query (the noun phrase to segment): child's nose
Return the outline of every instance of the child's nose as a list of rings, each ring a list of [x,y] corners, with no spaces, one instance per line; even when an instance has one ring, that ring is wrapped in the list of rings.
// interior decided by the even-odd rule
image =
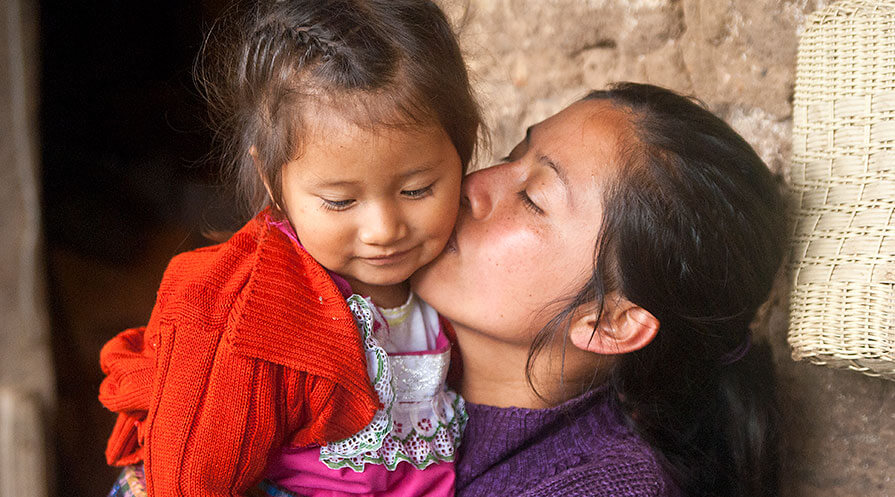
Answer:
[[[389,245],[403,238],[407,233],[407,226],[400,212],[395,206],[383,205],[379,205],[370,209],[370,215],[366,217],[364,224],[360,229],[360,238],[363,243],[371,245]]]

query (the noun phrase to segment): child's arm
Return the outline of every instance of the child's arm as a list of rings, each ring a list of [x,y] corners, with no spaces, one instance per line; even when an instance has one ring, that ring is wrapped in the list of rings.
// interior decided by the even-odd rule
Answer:
[[[124,331],[105,345],[101,353],[101,365],[107,376],[100,389],[100,399],[107,408],[119,413],[106,453],[109,463],[120,466],[137,463],[147,458],[147,486],[154,495],[242,495],[261,477],[270,447],[282,445],[281,433],[288,435],[287,443],[305,445],[343,438],[350,435],[332,421],[338,414],[338,407],[350,404],[350,393],[326,379],[240,356],[230,357],[231,369],[249,371],[249,380],[241,387],[234,375],[216,375],[215,380],[230,378],[229,385],[214,385],[211,377],[205,390],[201,388],[202,382],[195,383],[195,402],[184,402],[179,399],[186,379],[172,371],[171,351],[164,350],[160,361],[156,353],[158,334],[146,333],[146,326]],[[162,371],[167,371],[167,382],[155,377],[157,360]],[[146,421],[151,403],[154,414],[151,423]],[[153,450],[144,452],[143,441],[149,441]],[[232,389],[236,391],[233,395],[222,396],[218,393]],[[287,412],[279,414],[273,411],[281,404]],[[252,393],[262,383],[276,388],[261,388]],[[153,395],[153,383],[156,379],[160,383]],[[284,395],[284,401],[278,401],[278,392]],[[221,356],[228,356],[228,351],[218,351]]]
[[[147,489],[152,497],[174,496],[220,496],[243,495],[261,479],[271,453],[285,445],[322,444],[347,437],[364,425],[369,419],[352,420],[349,414],[359,411],[354,407],[358,400],[350,391],[332,380],[241,354],[224,338],[214,342],[173,330],[163,331],[158,350],[158,365],[145,433],[145,453]]]
[[[282,367],[235,353],[224,337],[225,325],[209,326],[206,322],[210,312],[192,304],[206,301],[192,295],[194,286],[172,298],[173,292],[190,285],[170,285],[185,280],[177,277],[185,259],[179,258],[180,263],[173,262],[167,271],[148,325],[123,332],[106,344],[101,353],[101,364],[106,377],[100,389],[100,399],[106,407],[118,413],[118,419],[107,448],[107,458],[110,464],[123,465],[144,461],[148,493],[153,496],[220,496],[240,495],[260,478],[270,449],[281,444],[285,429],[285,390],[281,382],[286,375]]]
[[[109,464],[120,466],[138,463],[142,458],[142,448],[140,443],[139,428],[148,410],[155,364],[155,355],[152,349],[145,346],[145,327],[125,330],[105,344],[100,353],[101,370],[107,375],[100,386],[99,399],[106,408],[118,414],[115,426],[109,439],[106,451],[106,457]]]
[[[172,325],[162,324],[154,386],[145,428],[144,457],[148,493],[154,497],[175,496],[222,496],[241,495],[261,478],[270,451],[282,444],[286,425],[283,378],[285,373],[282,367],[236,354],[222,338],[177,329]]]
[[[296,252],[287,237],[269,236],[266,225],[251,222],[225,244],[181,254],[170,263],[159,290],[157,302],[147,327],[112,340],[120,345],[104,359],[105,389],[125,397],[132,393],[137,407],[118,405],[123,436],[113,436],[110,462],[120,464],[144,459],[148,489],[152,497],[241,495],[261,477],[270,452],[286,444],[305,445],[342,439],[365,427],[379,405],[368,379],[360,341],[351,312],[323,269],[309,256]],[[129,365],[149,368],[137,383],[127,383]]]

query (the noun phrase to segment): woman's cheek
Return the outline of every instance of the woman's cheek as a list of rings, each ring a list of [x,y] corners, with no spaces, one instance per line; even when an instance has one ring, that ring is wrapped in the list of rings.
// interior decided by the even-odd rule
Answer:
[[[535,230],[525,229],[521,230],[503,230],[495,231],[491,244],[490,258],[496,267],[502,268],[511,277],[521,271],[526,272],[532,269],[534,265],[544,262],[536,255],[542,253],[541,247],[542,241]]]

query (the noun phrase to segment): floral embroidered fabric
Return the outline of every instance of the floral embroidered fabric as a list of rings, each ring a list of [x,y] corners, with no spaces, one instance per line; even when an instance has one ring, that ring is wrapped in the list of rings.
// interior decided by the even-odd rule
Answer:
[[[421,470],[438,461],[453,461],[467,418],[463,399],[444,385],[450,360],[450,349],[430,353],[406,355],[398,354],[388,355],[377,339],[377,333],[387,332],[387,325],[379,310],[370,301],[353,294],[347,301],[362,334],[370,378],[383,406],[375,415],[371,423],[355,435],[320,448],[320,460],[332,469],[349,468],[361,472],[366,464],[379,464],[392,471],[403,460]]]

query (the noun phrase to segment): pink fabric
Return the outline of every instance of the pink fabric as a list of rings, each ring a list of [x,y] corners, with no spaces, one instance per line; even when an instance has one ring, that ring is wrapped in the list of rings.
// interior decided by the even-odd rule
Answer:
[[[314,497],[343,497],[347,496],[368,497],[393,496],[398,497],[452,497],[454,493],[454,484],[455,474],[454,463],[442,462],[431,465],[422,471],[405,462],[400,462],[394,471],[388,471],[384,466],[372,464],[366,465],[363,472],[356,472],[349,468],[335,470],[328,467],[319,460],[319,447],[287,448],[268,466],[267,477],[276,484],[301,496]],[[302,468],[298,472],[295,468]]]
[[[310,497],[345,497],[349,496],[364,497],[394,496],[399,497],[454,497],[455,468],[453,462],[439,462],[420,470],[405,462],[399,463],[393,472],[381,465],[367,464],[362,472],[356,472],[350,468],[332,469],[320,461],[320,448],[316,446],[283,448],[272,457],[265,472],[265,477],[277,485],[298,495]],[[437,337],[435,350],[390,354],[395,355],[418,355],[440,353],[450,347],[450,343],[442,327]]]

